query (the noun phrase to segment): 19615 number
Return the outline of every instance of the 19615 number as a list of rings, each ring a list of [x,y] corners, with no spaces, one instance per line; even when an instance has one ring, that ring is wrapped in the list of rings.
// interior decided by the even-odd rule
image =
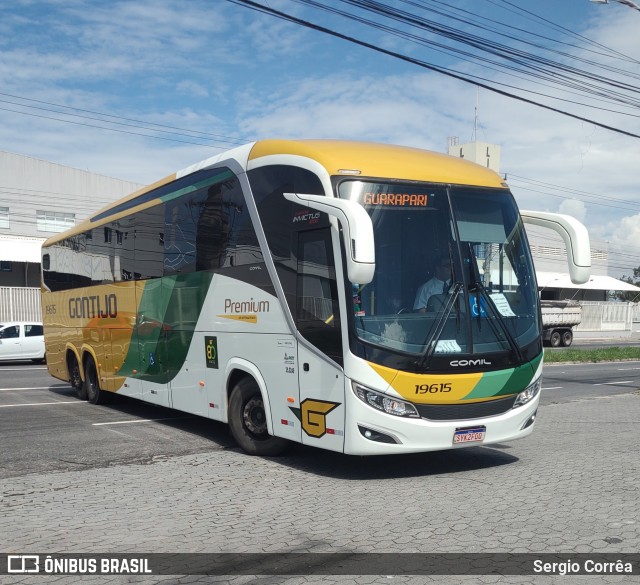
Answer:
[[[451,383],[435,383],[431,384],[425,384],[415,385],[415,394],[440,393],[446,393],[452,391]]]

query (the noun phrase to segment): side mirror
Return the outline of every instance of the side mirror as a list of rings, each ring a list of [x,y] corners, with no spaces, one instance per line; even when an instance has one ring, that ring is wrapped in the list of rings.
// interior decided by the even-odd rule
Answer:
[[[338,219],[342,228],[346,253],[347,275],[350,282],[364,285],[372,281],[375,270],[375,256],[373,227],[371,219],[363,207],[355,201],[317,195],[293,193],[283,193],[285,198],[296,203],[318,211],[324,212]]]
[[[591,272],[591,256],[589,236],[586,227],[579,221],[571,216],[546,212],[530,211],[520,211],[523,222],[550,229],[558,233],[563,239],[566,246],[570,277],[574,284],[583,284],[589,280]]]

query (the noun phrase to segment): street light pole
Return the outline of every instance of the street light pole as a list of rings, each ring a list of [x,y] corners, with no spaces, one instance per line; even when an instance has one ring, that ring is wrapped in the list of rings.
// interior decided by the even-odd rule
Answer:
[[[632,8],[637,10],[640,11],[640,7],[637,3],[632,0],[612,0],[614,1]],[[611,1],[609,0],[589,0],[594,3],[607,4]]]

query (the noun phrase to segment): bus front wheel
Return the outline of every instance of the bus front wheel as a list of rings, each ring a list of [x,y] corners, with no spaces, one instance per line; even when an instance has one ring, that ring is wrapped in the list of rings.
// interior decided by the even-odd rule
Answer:
[[[272,436],[268,434],[266,416],[263,399],[259,387],[252,377],[245,377],[238,382],[231,392],[228,416],[231,433],[238,444],[244,451],[251,455],[272,456],[278,455],[283,452],[287,445],[287,440]]]

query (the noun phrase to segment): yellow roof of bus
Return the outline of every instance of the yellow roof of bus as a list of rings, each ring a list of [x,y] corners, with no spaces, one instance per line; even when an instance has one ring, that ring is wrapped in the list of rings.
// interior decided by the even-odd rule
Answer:
[[[329,175],[339,175],[341,170],[358,170],[361,176],[414,181],[423,181],[493,187],[505,187],[503,180],[498,174],[491,170],[463,159],[440,153],[415,148],[375,143],[331,140],[266,140],[257,142],[250,153],[249,160],[254,160],[265,156],[290,154],[314,159],[326,169]]]

